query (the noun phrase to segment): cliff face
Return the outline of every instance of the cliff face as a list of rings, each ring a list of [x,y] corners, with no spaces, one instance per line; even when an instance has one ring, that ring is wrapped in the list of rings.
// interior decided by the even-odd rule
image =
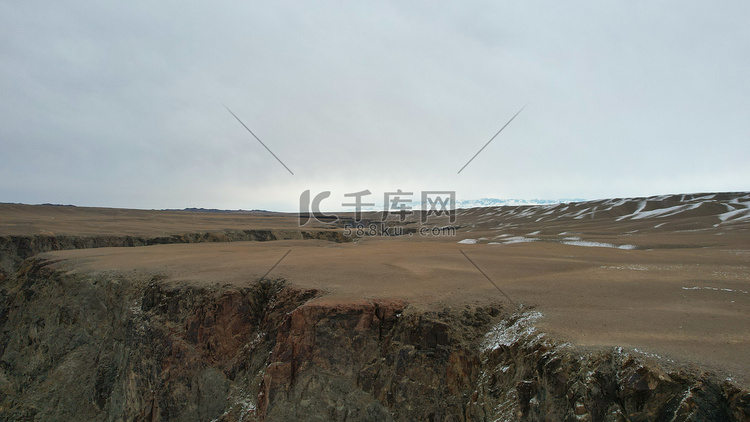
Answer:
[[[270,420],[301,420],[312,416],[316,420],[448,420],[463,417],[478,373],[479,356],[474,346],[486,323],[500,312],[497,308],[466,309],[463,314],[421,312],[402,303],[381,303],[373,303],[329,306],[309,305],[296,309],[280,328],[270,362],[265,374],[260,395],[260,413]]]
[[[329,230],[291,230],[269,229],[251,229],[247,230],[228,230],[213,232],[196,232],[170,235],[166,236],[121,236],[105,235],[89,236],[67,235],[50,235],[0,236],[0,281],[18,270],[23,260],[43,252],[62,250],[110,247],[131,247],[164,244],[217,242],[256,241],[266,241],[288,239],[317,239],[335,242],[347,242],[352,240],[340,232]]]
[[[534,312],[514,315],[502,321],[487,333],[481,347],[481,371],[469,412],[480,420],[535,420],[634,421],[721,421],[750,419],[750,394],[727,381],[720,381],[712,374],[628,353],[621,348],[584,352],[569,345],[556,343],[534,328],[533,322],[539,315]]]
[[[103,273],[88,275],[61,272],[40,258],[26,260],[17,274],[4,282],[0,299],[0,419],[5,420],[188,421],[321,420],[430,420],[434,421],[535,420],[750,420],[749,393],[698,371],[670,370],[619,350],[588,352],[556,343],[534,330],[534,312],[513,313],[499,306],[428,311],[402,302],[381,301],[340,304],[309,302],[320,293],[286,286],[280,280],[250,283],[244,288],[182,284],[150,275]]]
[[[104,275],[88,278],[58,273],[37,260],[29,260],[19,273],[16,282],[2,290],[2,366],[0,415],[7,420],[211,420],[225,414],[253,414],[262,370],[275,340],[275,332],[289,312],[313,296],[314,292],[285,289],[273,282],[264,282],[245,289],[207,288],[163,284],[156,278],[126,278]]]

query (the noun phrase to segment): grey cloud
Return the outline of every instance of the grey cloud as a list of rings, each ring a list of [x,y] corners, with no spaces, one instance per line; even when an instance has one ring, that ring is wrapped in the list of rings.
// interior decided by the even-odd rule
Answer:
[[[463,197],[603,197],[711,190],[747,190],[750,123],[746,120],[750,90],[746,81],[750,33],[745,24],[749,6],[738,1],[716,5],[635,2],[590,5],[582,2],[445,4],[382,2],[367,4],[320,2],[305,7],[289,2],[272,3],[188,2],[119,4],[6,2],[0,6],[0,126],[0,201],[156,208],[193,206],[292,209],[301,191],[313,187],[342,191],[452,188]],[[226,103],[296,173],[292,178],[222,107]],[[454,173],[526,102],[531,105],[459,176]]]

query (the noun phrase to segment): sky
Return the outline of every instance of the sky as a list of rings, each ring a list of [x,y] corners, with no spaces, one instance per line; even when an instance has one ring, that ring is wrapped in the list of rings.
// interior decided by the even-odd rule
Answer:
[[[43,203],[150,209],[190,207],[297,211],[301,192],[332,192],[321,208],[337,209],[350,200],[344,194],[370,190],[364,200],[379,203],[386,192],[411,191],[416,202],[423,190],[455,191],[458,199],[495,198],[607,198],[679,193],[750,190],[750,3],[745,1],[511,2],[342,1],[290,2],[171,1],[157,2],[32,2],[0,2],[0,202]],[[523,107],[523,111],[459,174],[459,170]],[[229,109],[283,162],[287,169],[230,114]]]

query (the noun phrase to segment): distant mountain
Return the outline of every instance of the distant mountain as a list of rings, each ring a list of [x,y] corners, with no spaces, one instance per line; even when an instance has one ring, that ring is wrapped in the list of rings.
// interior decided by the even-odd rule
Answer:
[[[189,207],[191,208],[177,209],[164,209],[161,211],[178,211],[195,212],[218,213],[267,213],[271,211],[258,209],[250,210],[243,210],[241,209],[235,210],[212,209]]]
[[[575,198],[551,199],[509,199],[487,198],[480,198],[480,199],[456,201],[456,208],[463,209],[481,207],[513,206],[534,205],[546,205],[563,203],[580,202],[585,201],[585,199]]]
[[[555,199],[510,199],[488,198],[479,198],[481,199],[460,200],[456,201],[456,209],[464,209],[484,207],[514,206],[535,205],[545,205],[565,203],[580,202],[587,201],[584,199],[575,199],[571,198]],[[428,208],[427,204],[423,207],[421,201],[415,201],[405,204],[413,209]],[[362,207],[362,211],[381,211],[382,207],[378,206]]]
[[[508,243],[522,242],[540,233],[563,235],[591,231],[590,224],[608,222],[614,230],[623,230],[617,224],[638,224],[628,234],[659,229],[659,231],[694,232],[732,227],[736,230],[750,227],[750,192],[721,192],[719,193],[669,194],[647,197],[601,199],[587,201],[531,207],[489,207],[463,210],[460,214],[463,223],[498,233],[490,241]],[[570,236],[560,239],[581,246],[579,237]],[[500,239],[501,234],[507,234],[511,226],[516,237]]]

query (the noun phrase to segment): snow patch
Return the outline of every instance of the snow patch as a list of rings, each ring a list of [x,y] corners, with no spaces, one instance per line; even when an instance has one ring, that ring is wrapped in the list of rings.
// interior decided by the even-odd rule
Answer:
[[[538,240],[539,239],[532,238],[528,238],[521,236],[513,236],[501,243],[505,244],[509,244],[520,243],[533,242]]]
[[[658,218],[665,217],[677,214],[694,209],[700,206],[702,204],[690,204],[688,205],[681,205],[648,211],[643,211],[632,217],[633,220],[649,218]]]
[[[589,241],[577,240],[564,240],[560,242],[567,245],[589,247],[599,247],[614,248],[626,250],[632,250],[637,248],[637,246],[628,244],[620,245],[616,245],[609,243]]]
[[[601,266],[601,268],[608,269],[629,270],[641,271],[645,271],[649,269],[648,268],[644,266],[638,265],[628,265],[626,266]]]
[[[492,351],[504,346],[507,347],[516,343],[520,340],[528,338],[537,333],[534,323],[544,316],[541,312],[535,311],[523,314],[514,320],[512,319],[502,321],[491,329],[486,335],[480,347],[482,352]],[[537,334],[538,337],[543,334]]]
[[[715,291],[734,292],[739,293],[748,294],[748,292],[743,290],[737,289],[719,288],[707,286],[695,286],[693,287],[682,287],[683,290],[711,290]]]
[[[729,221],[729,220],[734,221],[739,221],[746,220],[750,218],[750,210],[746,209],[739,209],[720,214],[718,216],[722,223]]]
[[[621,216],[617,218],[616,217],[616,221],[620,221],[626,218],[635,216],[636,215],[643,210],[646,206],[647,202],[646,200],[641,200],[643,201],[640,201],[637,209],[631,214]]]

